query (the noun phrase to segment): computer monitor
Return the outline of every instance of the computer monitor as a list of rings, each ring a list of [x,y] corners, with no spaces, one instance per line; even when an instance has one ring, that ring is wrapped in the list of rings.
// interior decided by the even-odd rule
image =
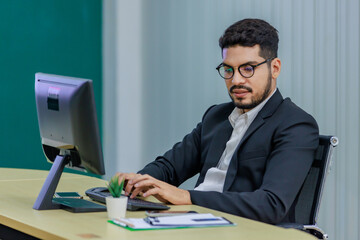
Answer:
[[[38,121],[43,150],[47,160],[53,164],[42,188],[33,207],[35,209],[40,210],[60,208],[59,204],[53,202],[53,196],[65,166],[82,171],[103,175],[105,174],[103,158],[93,92],[92,80],[39,73],[35,73],[35,92]]]

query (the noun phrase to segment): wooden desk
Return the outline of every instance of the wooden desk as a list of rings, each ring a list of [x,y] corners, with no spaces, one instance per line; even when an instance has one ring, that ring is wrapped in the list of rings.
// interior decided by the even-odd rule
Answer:
[[[87,213],[73,213],[62,210],[44,210],[40,211],[31,209],[48,173],[47,171],[4,168],[0,168],[0,224],[1,224],[41,239],[74,239],[81,240],[92,239],[96,240],[105,239],[134,239],[179,240],[204,239],[208,240],[231,239],[244,239],[248,240],[257,239],[264,239],[285,240],[293,239],[300,240],[317,239],[310,235],[300,231],[292,229],[285,229],[220,212],[193,205],[189,206],[172,206],[171,210],[193,210],[202,213],[210,212],[218,216],[224,216],[238,225],[234,227],[203,228],[193,229],[159,230],[133,232],[114,225],[107,222],[107,212]],[[81,195],[88,189],[92,187],[105,186],[105,181],[100,179],[76,174],[63,173],[57,191],[78,191]],[[127,217],[136,217],[141,218],[145,217],[144,211],[138,211],[136,212],[127,212]]]

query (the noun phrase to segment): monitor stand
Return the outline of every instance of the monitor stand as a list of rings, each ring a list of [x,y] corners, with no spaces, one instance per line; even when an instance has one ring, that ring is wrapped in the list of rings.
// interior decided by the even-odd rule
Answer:
[[[81,199],[69,199],[53,198],[55,192],[61,176],[63,171],[65,167],[69,162],[71,157],[65,154],[56,156],[52,166],[39,194],[33,206],[33,209],[40,210],[60,209],[61,208],[73,212],[91,212],[106,211],[106,206],[105,206],[88,201]]]

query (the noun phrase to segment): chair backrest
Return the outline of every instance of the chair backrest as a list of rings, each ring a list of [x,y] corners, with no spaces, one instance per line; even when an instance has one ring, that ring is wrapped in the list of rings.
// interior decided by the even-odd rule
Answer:
[[[319,146],[316,151],[314,160],[311,168],[300,191],[298,196],[298,200],[295,207],[295,222],[308,225],[312,225],[316,224],[317,215],[319,210],[321,199],[326,177],[327,174],[330,170],[331,161],[333,148],[338,145],[338,139],[333,136],[326,136],[320,135],[319,142]]]

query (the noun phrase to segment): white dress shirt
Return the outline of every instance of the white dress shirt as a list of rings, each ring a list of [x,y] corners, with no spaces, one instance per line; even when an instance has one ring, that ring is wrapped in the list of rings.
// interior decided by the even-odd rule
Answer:
[[[259,112],[270,98],[276,91],[276,89],[270,96],[257,106],[244,114],[241,109],[235,107],[231,114],[229,116],[229,120],[233,128],[232,134],[220,159],[217,166],[209,169],[208,170],[202,183],[193,190],[206,191],[212,191],[223,192],[224,183],[228,168],[232,157],[237,147],[250,125],[253,121]]]

